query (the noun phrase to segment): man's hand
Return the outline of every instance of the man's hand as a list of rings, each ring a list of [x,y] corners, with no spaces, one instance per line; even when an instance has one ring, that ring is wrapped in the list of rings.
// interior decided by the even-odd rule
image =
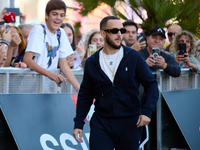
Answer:
[[[11,46],[13,47],[17,46],[21,43],[21,39],[19,35],[19,34],[16,33],[12,35],[12,39],[10,43]]]
[[[76,140],[81,143],[82,141],[83,143],[82,136],[82,129],[74,129],[73,134]]]
[[[166,63],[164,58],[161,56],[156,56],[156,58],[154,58],[155,62],[155,65],[159,66],[160,68],[165,69],[167,67],[167,63]]]
[[[140,115],[138,119],[138,122],[136,123],[137,127],[139,127],[144,126],[149,124],[151,120],[150,118],[144,115]]]
[[[63,83],[67,84],[66,80],[68,79],[66,78],[64,78],[61,74],[57,74],[50,72],[49,73],[48,78],[49,78],[54,81],[55,81],[58,86],[61,87],[62,87],[61,83],[65,82]]]
[[[150,55],[146,60],[146,64],[147,62],[148,66],[153,67],[155,64],[154,56],[152,55]]]
[[[140,43],[140,42],[143,37],[141,37],[130,47],[133,49],[137,51],[141,50],[142,48],[146,46],[146,41],[144,41]]]

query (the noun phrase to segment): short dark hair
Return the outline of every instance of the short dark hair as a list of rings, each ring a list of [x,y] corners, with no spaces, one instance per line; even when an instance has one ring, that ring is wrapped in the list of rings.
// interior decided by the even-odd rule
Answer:
[[[65,14],[66,12],[67,7],[66,4],[61,0],[51,0],[47,3],[45,11],[47,14],[48,16],[50,12],[50,11],[55,10],[65,9],[64,10]]]
[[[126,20],[128,21],[123,22],[123,27],[128,26],[135,26],[136,27],[136,31],[138,31],[138,26],[136,22],[135,24],[135,22],[131,20]]]
[[[100,25],[100,30],[104,30],[106,27],[108,20],[120,20],[118,17],[114,16],[108,16],[106,17],[105,17],[101,20]]]

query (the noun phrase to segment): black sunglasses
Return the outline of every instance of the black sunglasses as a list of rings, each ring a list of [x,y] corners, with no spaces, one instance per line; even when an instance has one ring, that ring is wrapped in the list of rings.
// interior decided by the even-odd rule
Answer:
[[[123,34],[126,33],[127,30],[124,28],[119,29],[117,28],[112,28],[114,29],[109,29],[103,30],[109,33],[116,34],[120,31],[122,35]]]
[[[175,37],[176,33],[169,32],[167,35],[171,37],[173,34]]]

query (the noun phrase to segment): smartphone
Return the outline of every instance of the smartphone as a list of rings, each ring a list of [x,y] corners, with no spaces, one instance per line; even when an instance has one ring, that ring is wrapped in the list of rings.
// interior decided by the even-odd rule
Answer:
[[[5,32],[6,34],[9,30],[10,27],[7,23],[6,28],[6,32]]]
[[[89,46],[90,56],[96,52],[97,51],[97,47],[96,44],[89,44]]]
[[[184,55],[182,54],[186,53],[186,43],[178,43],[179,56],[180,55]]]
[[[16,26],[20,25],[21,21],[20,23],[20,9],[18,8],[6,8],[6,13],[9,12],[13,12],[15,15],[15,21],[13,22],[15,25]]]
[[[154,57],[155,58],[157,57],[155,56],[160,56],[160,49],[158,48],[152,48],[152,54]]]
[[[139,41],[141,42],[145,41],[145,37],[144,32],[140,33],[137,33],[137,41],[140,37],[144,37]]]

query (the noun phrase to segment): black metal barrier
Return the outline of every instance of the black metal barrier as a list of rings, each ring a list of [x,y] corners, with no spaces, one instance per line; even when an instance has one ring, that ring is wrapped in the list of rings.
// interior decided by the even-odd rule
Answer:
[[[178,148],[196,150],[200,149],[200,98],[199,92],[200,94],[200,89],[194,89],[190,90],[186,90],[170,91],[162,92],[163,102],[163,113],[162,122],[163,126],[162,129],[163,147],[168,148]]]
[[[200,118],[200,109],[195,107],[191,107],[191,104],[195,101],[199,100],[198,96],[193,95],[192,93],[197,90],[200,89],[200,76],[199,72],[194,72],[189,69],[181,69],[181,76],[177,78],[172,78],[174,77],[169,76],[162,70],[158,70],[156,74],[156,77],[158,81],[159,88],[160,94],[156,109],[156,141],[157,145],[156,149],[159,150],[174,150],[182,148],[180,149],[189,150],[187,149],[198,150],[200,147],[200,140],[198,142],[197,139],[199,139],[193,136],[190,140],[189,142],[188,139],[183,132],[184,132],[179,123],[177,122],[179,119],[170,106],[172,105],[177,109],[177,110],[181,108],[180,106],[186,104],[187,104],[188,109],[184,108],[183,111],[185,111],[189,114],[194,114],[189,110],[193,109],[196,113],[197,112],[194,116],[195,119]],[[187,118],[183,113],[177,115],[180,116],[184,117],[184,119],[192,124],[190,121],[191,118]],[[191,140],[192,141],[197,144],[199,147],[198,149],[193,148],[191,144]],[[168,96],[163,98],[166,92],[170,92],[168,93],[173,97],[168,97]],[[184,94],[183,95],[181,91],[187,90],[190,89],[189,91],[191,91]],[[188,129],[190,129],[192,125],[186,124],[185,124]],[[175,100],[179,101],[178,102],[177,104]],[[175,92],[177,94],[172,94]],[[196,132],[198,132],[199,133],[200,132],[196,130]],[[169,104],[170,101],[170,105]]]

